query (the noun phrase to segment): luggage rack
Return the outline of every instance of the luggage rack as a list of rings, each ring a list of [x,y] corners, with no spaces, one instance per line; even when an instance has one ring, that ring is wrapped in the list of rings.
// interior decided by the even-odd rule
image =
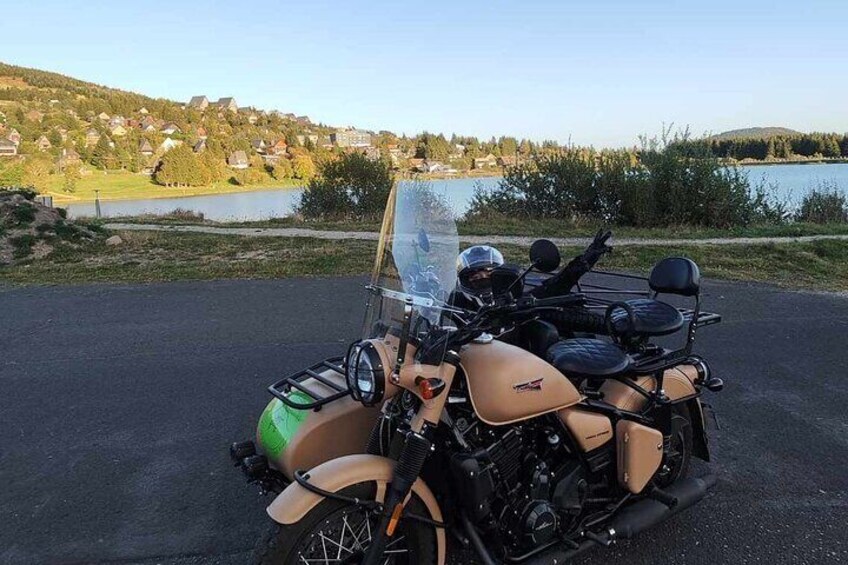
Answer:
[[[329,369],[345,376],[344,357],[333,357],[315,364],[308,368],[293,374],[269,386],[268,391],[287,406],[297,410],[311,410],[318,411],[325,405],[351,394],[344,380],[340,385],[320,373]],[[313,385],[312,389],[304,383],[309,378],[334,392],[327,395],[318,390]],[[288,394],[294,390],[299,391],[312,400],[311,402],[300,402],[292,399]]]

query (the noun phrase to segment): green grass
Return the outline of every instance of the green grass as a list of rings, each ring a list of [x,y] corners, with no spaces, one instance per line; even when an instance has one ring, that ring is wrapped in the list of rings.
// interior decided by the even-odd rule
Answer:
[[[46,193],[54,197],[55,204],[59,206],[74,202],[94,201],[95,191],[99,190],[100,200],[116,200],[166,198],[256,191],[271,188],[291,188],[297,186],[297,181],[275,181],[269,177],[268,182],[259,185],[239,186],[224,182],[209,186],[177,188],[164,187],[153,182],[149,176],[124,172],[106,172],[95,170],[91,174],[78,179],[74,193],[63,192],[63,175],[51,175]]]
[[[0,269],[0,281],[15,284],[69,284],[97,282],[148,282],[186,280],[276,278],[310,276],[362,275],[370,272],[377,243],[366,241],[337,241],[308,238],[257,238],[219,235],[142,232],[120,233],[125,243],[114,248],[98,242],[81,249],[61,244],[51,256]],[[661,258],[671,255],[685,255],[699,263],[705,278],[770,283],[786,288],[834,291],[848,291],[848,245],[837,240],[806,243],[787,243],[751,246],[742,245],[661,247],[622,247],[603,260],[600,267],[645,273]],[[511,262],[526,263],[527,249],[519,245],[500,246]],[[579,252],[576,248],[562,249],[563,257],[567,258]]]
[[[848,224],[828,224],[792,223],[783,225],[763,225],[723,229],[686,226],[670,226],[661,228],[611,227],[616,237],[624,238],[675,239],[696,239],[750,237],[795,237],[813,235],[848,235]],[[163,225],[207,225],[221,227],[284,228],[296,228],[335,231],[366,231],[379,232],[381,221],[307,221],[294,217],[275,218],[261,221],[235,222],[219,222],[168,215],[160,216],[149,216],[110,218],[109,222],[140,223]],[[508,235],[555,238],[580,237],[592,237],[601,225],[575,225],[557,220],[535,220],[499,219],[491,221],[475,220],[458,222],[458,234],[463,235]]]

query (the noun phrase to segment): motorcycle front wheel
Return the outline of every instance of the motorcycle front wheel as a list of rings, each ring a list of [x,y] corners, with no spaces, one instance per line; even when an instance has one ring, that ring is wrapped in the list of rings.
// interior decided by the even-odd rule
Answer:
[[[296,524],[284,525],[274,523],[264,537],[257,544],[254,561],[257,565],[322,564],[336,563],[347,565],[357,565],[361,562],[380,518],[361,507],[336,500],[324,499]],[[437,557],[437,545],[435,529],[431,526],[415,520],[407,519],[401,521],[394,535],[387,543],[381,561],[382,565],[435,565]],[[364,500],[374,499],[376,489],[373,483],[362,483],[343,490],[339,494]],[[407,505],[408,512],[422,516],[427,516],[426,506],[413,494]]]

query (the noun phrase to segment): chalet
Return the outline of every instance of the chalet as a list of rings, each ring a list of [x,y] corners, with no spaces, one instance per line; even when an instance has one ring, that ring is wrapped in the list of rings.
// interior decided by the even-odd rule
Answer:
[[[257,114],[253,113],[251,113],[248,117],[248,122],[252,125],[256,124],[259,118]]]
[[[216,105],[218,109],[223,111],[238,112],[238,106],[234,98],[230,97],[224,97],[219,99]]]
[[[196,134],[198,138],[203,140],[207,139],[208,135],[208,133],[205,127],[201,126],[199,126],[196,130]]]
[[[412,158],[407,161],[411,170],[421,170],[425,163],[425,159],[417,158]]]
[[[101,121],[106,122],[110,120],[110,116],[104,112],[102,112],[96,117]]]
[[[232,153],[229,157],[227,161],[228,165],[232,168],[237,169],[245,169],[249,167],[249,161],[245,151],[241,150]]]
[[[117,115],[109,119],[108,124],[111,128],[119,125],[122,126],[126,126],[127,121],[125,117]]]
[[[189,102],[187,107],[199,110],[205,110],[209,105],[209,99],[204,95],[199,96],[193,96]]]
[[[493,154],[489,153],[485,157],[477,158],[473,159],[473,168],[478,169],[489,168],[497,166],[497,160]]]
[[[142,115],[146,115],[150,113],[149,112],[145,107],[143,107],[137,112]]]
[[[42,112],[33,109],[25,114],[26,119],[33,122],[42,122],[44,115]]]
[[[267,145],[265,141],[261,139],[255,139],[250,142],[252,147],[256,152],[261,154],[265,152]]]
[[[173,139],[169,137],[160,144],[159,149],[162,152],[166,152],[182,144],[182,141]]]
[[[48,150],[53,146],[49,140],[45,135],[41,135],[36,142],[36,145],[39,150],[43,152]]]
[[[59,169],[63,170],[69,166],[76,166],[81,164],[81,158],[78,152],[72,149],[62,149],[60,156],[58,160],[58,165]]]
[[[14,128],[12,128],[6,138],[10,141],[15,144],[16,148],[20,144],[21,140],[21,136],[19,132]]]
[[[371,146],[371,135],[368,131],[353,129],[351,128],[338,130],[330,135],[330,140],[332,144],[341,147],[367,147]]]
[[[502,167],[510,167],[516,165],[517,160],[515,155],[508,155],[506,156],[502,156],[497,158],[497,164]]]
[[[89,147],[93,146],[97,144],[101,136],[99,132],[95,128],[91,128],[86,131],[85,138],[85,146]]]
[[[284,138],[278,140],[266,150],[268,153],[276,155],[282,155],[286,153],[288,146]]]
[[[0,139],[0,157],[7,156],[13,156],[17,155],[17,145],[13,142],[7,139]]]
[[[206,139],[204,138],[205,139],[200,139],[194,144],[193,148],[193,152],[195,153],[199,153],[203,152],[206,148]]]
[[[144,132],[152,133],[157,131],[157,119],[147,116],[141,120],[139,124],[139,128]]]
[[[170,121],[161,127],[160,132],[166,135],[171,135],[177,133],[182,133],[182,132],[178,125]]]
[[[139,153],[145,156],[150,156],[154,154],[154,150],[150,142],[146,139],[142,139],[139,143],[139,147],[138,149]]]
[[[110,131],[111,135],[117,137],[121,137],[126,136],[127,132],[126,128],[122,125],[117,125],[110,127],[109,131]]]

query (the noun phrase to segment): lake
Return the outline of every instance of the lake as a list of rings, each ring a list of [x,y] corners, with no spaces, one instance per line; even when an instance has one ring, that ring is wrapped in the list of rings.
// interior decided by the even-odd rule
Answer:
[[[178,208],[202,212],[205,218],[216,221],[239,220],[259,220],[290,215],[299,200],[302,189],[292,188],[206,196],[101,202],[101,213],[105,217],[130,216],[144,214],[162,215]],[[753,185],[764,181],[769,188],[774,185],[773,198],[795,205],[809,189],[823,182],[831,183],[843,190],[848,190],[848,164],[792,164],[788,165],[756,165],[743,167]],[[435,180],[429,182],[435,190],[444,195],[459,215],[466,211],[476,186],[493,187],[498,183],[499,177]],[[95,216],[95,207],[92,202],[67,205],[70,217]]]

